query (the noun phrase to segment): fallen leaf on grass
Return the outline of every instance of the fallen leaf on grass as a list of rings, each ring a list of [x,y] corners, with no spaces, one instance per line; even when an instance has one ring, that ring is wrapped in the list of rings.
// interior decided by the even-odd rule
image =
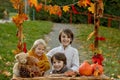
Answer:
[[[6,66],[10,66],[11,64],[9,61],[5,63]]]
[[[120,75],[118,75],[117,76],[120,80]]]
[[[119,65],[120,64],[120,60],[118,60]]]
[[[2,56],[0,54],[0,60],[2,60]]]
[[[4,71],[1,73],[8,77],[11,76],[11,73],[5,70],[6,71]]]

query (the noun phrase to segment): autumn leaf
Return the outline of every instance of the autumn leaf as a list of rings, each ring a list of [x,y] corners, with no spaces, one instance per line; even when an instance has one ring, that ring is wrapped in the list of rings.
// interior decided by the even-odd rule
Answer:
[[[78,6],[83,7],[88,7],[86,6],[90,5],[90,0],[79,0],[78,5]]]
[[[14,5],[12,6],[16,9],[19,9],[20,7],[24,7],[24,2],[21,0],[10,0],[10,2]]]
[[[0,60],[2,60],[2,56],[0,54]]]
[[[65,12],[69,11],[69,8],[71,7],[67,6],[63,6],[63,11]]]
[[[41,3],[36,6],[35,7],[36,11],[39,12],[42,8],[43,4]]]
[[[54,9],[52,5],[50,5],[48,6],[49,10],[48,8],[50,15],[52,14],[56,14],[55,13]]]
[[[120,75],[118,75],[117,76],[120,80]]]
[[[9,61],[5,63],[6,66],[10,66],[11,65],[11,61],[10,63]]]
[[[95,10],[94,3],[90,3],[90,7],[87,9],[92,13],[94,13],[94,8]]]
[[[91,32],[93,33],[90,33],[87,39],[87,42],[95,33],[95,31]]]
[[[17,54],[21,52],[21,50],[17,49],[16,50],[12,50],[12,53],[16,55]]]
[[[44,10],[48,12],[49,10],[49,6],[45,5],[44,6]]]
[[[54,5],[55,6],[50,5],[48,8],[50,9],[48,9],[51,16],[51,14],[58,15],[60,16],[61,15],[61,11],[60,6]]]
[[[106,41],[106,38],[102,36],[101,37],[97,37],[94,39],[102,41]]]
[[[95,51],[95,48],[94,44],[90,44],[89,47],[90,50]]]
[[[24,14],[18,14],[15,16],[13,16],[12,20],[17,26],[18,28],[19,26],[19,25],[23,23],[24,21],[28,19],[28,16],[27,15],[23,13]]]
[[[37,7],[38,3],[37,0],[28,0],[28,2],[31,8],[33,6]]]
[[[11,73],[5,70],[1,73],[4,75],[8,77],[11,76]]]
[[[61,17],[62,13],[61,9],[59,9],[57,13],[58,16]]]

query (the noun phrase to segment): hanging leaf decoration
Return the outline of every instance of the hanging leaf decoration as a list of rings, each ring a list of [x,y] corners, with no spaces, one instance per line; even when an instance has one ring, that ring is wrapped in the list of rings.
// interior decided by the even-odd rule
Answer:
[[[26,42],[24,42],[23,45],[23,50],[26,54],[27,51]]]
[[[102,37],[96,37],[96,40],[105,41],[106,41],[106,38],[101,36]]]
[[[39,12],[42,8],[43,5],[44,4],[40,3],[36,6],[35,7],[36,11]]]
[[[90,3],[90,7],[87,9],[92,13],[94,13],[95,8],[94,7],[94,3]]]
[[[28,0],[28,2],[31,8],[33,6],[37,7],[38,3],[38,1],[36,0]]]
[[[97,8],[98,12],[98,16],[101,17],[103,16],[104,5],[102,0],[98,0],[98,10]]]
[[[24,21],[28,19],[28,16],[27,15],[23,13],[24,14],[18,14],[15,16],[14,16],[12,20],[13,20],[13,21],[17,26],[18,28],[19,26],[19,25],[23,23]]]
[[[78,6],[83,7],[88,7],[86,6],[90,5],[90,0],[79,0],[78,5]]]
[[[102,65],[102,60],[103,62],[104,58],[102,54],[95,54],[92,58],[93,63],[99,63],[97,64]]]
[[[70,8],[69,6],[63,6],[63,10],[64,12],[68,12]]]
[[[20,0],[10,0],[13,5],[14,8],[18,10],[21,6],[22,9],[24,7],[24,3]]]
[[[72,6],[72,10],[74,14],[79,14],[79,13],[75,7],[74,6],[73,4]]]
[[[95,31],[94,31],[90,33],[87,39],[87,42],[95,33]]]

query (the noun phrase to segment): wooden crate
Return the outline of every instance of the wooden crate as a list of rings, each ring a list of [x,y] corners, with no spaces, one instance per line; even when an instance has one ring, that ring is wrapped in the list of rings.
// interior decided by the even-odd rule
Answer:
[[[102,76],[95,76],[97,77],[93,76],[87,76],[73,77],[63,77],[65,76],[61,77],[57,77],[49,76],[40,77],[28,78],[22,78],[18,77],[14,77],[10,80],[110,80],[110,78],[104,75],[100,75]]]

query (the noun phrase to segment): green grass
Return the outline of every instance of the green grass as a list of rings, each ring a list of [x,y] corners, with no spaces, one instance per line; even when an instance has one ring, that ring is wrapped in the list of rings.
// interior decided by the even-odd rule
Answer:
[[[104,72],[107,76],[112,77],[119,78],[116,76],[120,75],[120,32],[119,34],[120,30],[111,28],[107,28],[107,27],[100,26],[99,30],[99,34],[100,36],[104,36],[106,39],[106,41],[99,41],[99,48],[102,49],[104,57],[103,66],[104,64]],[[93,44],[94,38],[93,36],[90,40],[86,41],[88,40],[86,40],[88,36],[94,29],[94,25],[93,25],[79,24],[81,25],[76,25],[76,26],[78,30],[77,36],[77,40],[81,42],[81,45],[85,48],[81,48],[84,50],[82,51],[88,53],[84,55],[86,55],[86,59],[92,59],[90,58],[94,55],[93,54],[89,49],[89,46],[92,42]]]
[[[14,53],[13,55],[12,50],[16,49],[16,47],[18,40],[16,36],[17,28],[14,23],[6,23],[4,24],[0,24],[0,38],[1,36],[0,41],[0,58],[1,56],[0,61],[0,79],[3,80],[11,80],[9,79],[13,76],[12,75],[10,76],[8,77],[1,73],[4,71],[7,71],[11,73],[12,74],[12,70],[14,62]],[[27,49],[29,50],[33,44],[34,41],[39,38],[44,38],[44,35],[49,33],[52,29],[53,24],[51,23],[53,22],[41,21],[26,21],[25,23],[24,21],[23,27],[24,31],[23,32],[25,36],[25,39],[24,40],[27,44]]]
[[[120,75],[120,36],[119,32],[120,30],[115,29],[111,28],[103,27],[101,26],[99,29],[99,34],[100,36],[104,36],[106,39],[106,41],[99,41],[99,48],[101,48],[103,52],[104,57],[105,59],[103,63],[104,67],[104,71],[105,75],[110,76],[108,77],[113,77],[117,78],[118,75]],[[6,77],[3,73],[2,75],[2,71],[6,70],[12,74],[12,69],[14,62],[14,53],[13,55],[12,50],[16,49],[17,42],[18,40],[16,36],[17,28],[14,23],[6,23],[4,24],[0,24],[0,56],[2,59],[0,58],[0,79],[3,80],[11,80],[9,79],[13,76]],[[53,24],[51,22],[43,21],[25,21],[23,25],[25,38],[24,40],[27,44],[27,49],[29,50],[31,47],[34,41],[39,38],[43,38],[45,34],[48,34],[51,30]],[[77,33],[76,37],[78,41],[81,45],[79,46],[82,46],[82,50],[85,54],[86,59],[92,59],[90,58],[94,55],[93,54],[89,49],[89,46],[92,42],[93,44],[94,39],[93,37],[88,41],[86,41],[88,35],[94,30],[94,26],[92,25],[81,24],[79,25],[75,25],[78,31],[78,35]]]

